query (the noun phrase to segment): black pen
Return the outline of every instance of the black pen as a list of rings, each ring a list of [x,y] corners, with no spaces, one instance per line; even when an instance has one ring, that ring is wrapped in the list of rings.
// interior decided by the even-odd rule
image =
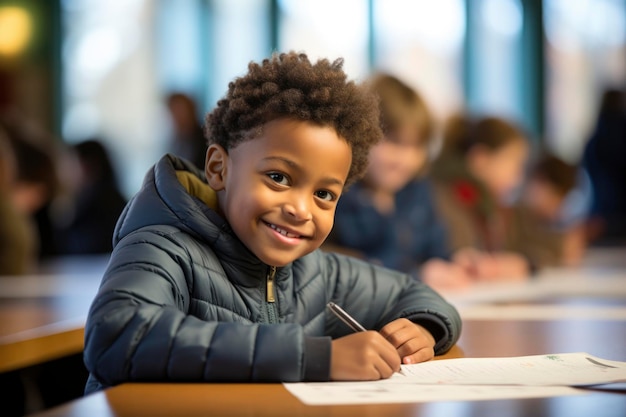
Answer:
[[[347,313],[339,306],[332,302],[328,302],[327,306],[335,315],[347,325],[355,332],[362,332],[367,330],[357,321]]]

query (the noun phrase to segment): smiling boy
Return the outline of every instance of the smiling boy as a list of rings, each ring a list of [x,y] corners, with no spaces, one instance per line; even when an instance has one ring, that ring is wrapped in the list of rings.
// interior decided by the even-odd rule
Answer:
[[[458,340],[461,325],[457,311],[430,288],[401,273],[318,249],[332,228],[336,204],[344,188],[364,173],[369,149],[381,136],[376,99],[362,86],[346,79],[341,60],[312,62],[302,53],[276,54],[260,63],[250,63],[247,74],[231,82],[226,95],[206,118],[206,135],[209,143],[204,173],[186,161],[167,154],[147,174],[142,188],[127,205],[116,226],[113,252],[99,291],[90,309],[85,332],[85,362],[90,374],[86,392],[129,381],[305,381],[381,379],[389,377],[404,363],[421,362],[446,351]],[[354,333],[325,308],[329,301],[342,306],[370,331]]]
[[[313,125],[290,119],[278,119],[267,123],[260,138],[242,143],[228,152],[221,146],[212,144],[207,153],[207,176],[209,186],[217,192],[220,213],[229,220],[230,225],[243,244],[267,265],[283,266],[311,252],[320,246],[332,228],[335,206],[344,186],[351,161],[351,148],[331,127]]]

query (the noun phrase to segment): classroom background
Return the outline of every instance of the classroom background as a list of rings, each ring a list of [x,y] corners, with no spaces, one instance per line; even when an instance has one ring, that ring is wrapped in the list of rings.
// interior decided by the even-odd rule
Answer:
[[[64,1],[4,0],[0,2],[0,108],[14,107],[54,134],[57,140],[73,143],[98,135],[110,148],[126,197],[135,193],[147,168],[166,150],[172,129],[165,98],[170,92],[182,92],[197,100],[198,119],[213,107],[232,77],[251,60],[260,60],[276,50],[299,49],[314,57],[344,58],[348,74],[361,80],[374,70],[387,70],[421,91],[440,120],[462,109],[475,114],[494,114],[513,118],[558,155],[571,162],[578,161],[594,126],[603,91],[610,88],[623,89],[626,82],[626,2],[619,0],[441,0],[434,2],[406,0],[190,0]]]
[[[438,125],[458,114],[504,117],[521,127],[530,139],[535,151],[544,150],[571,164],[589,169],[587,147],[605,126],[603,115],[616,110],[624,118],[626,79],[626,0],[83,0],[0,0],[0,122],[10,136],[25,139],[16,156],[20,181],[42,185],[45,191],[23,196],[25,210],[37,221],[39,245],[33,270],[60,255],[107,254],[110,249],[109,235],[124,204],[140,187],[145,173],[166,151],[189,156],[203,154],[201,120],[225,92],[228,82],[252,61],[259,61],[275,51],[298,50],[312,57],[344,58],[346,71],[355,80],[365,80],[373,73],[386,71],[423,94]],[[591,245],[626,245],[626,178],[615,187],[592,191],[609,199],[600,203],[615,210],[617,223],[596,229],[590,221]],[[626,141],[623,127],[606,134],[616,145],[593,155],[592,167],[607,167],[609,159],[624,160]],[[68,397],[40,398],[32,409],[65,401]],[[83,240],[84,232],[105,236],[104,240]],[[80,354],[61,366],[80,367]],[[617,240],[601,240],[601,232],[615,232]],[[71,395],[81,390],[81,373]],[[44,385],[46,373],[39,369]]]

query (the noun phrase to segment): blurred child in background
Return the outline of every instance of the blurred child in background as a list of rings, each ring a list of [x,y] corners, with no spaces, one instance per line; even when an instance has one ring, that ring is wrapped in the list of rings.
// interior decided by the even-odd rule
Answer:
[[[73,192],[71,204],[64,211],[63,220],[58,228],[57,235],[58,248],[59,254],[103,254],[111,252],[114,227],[126,203],[126,199],[119,190],[117,177],[108,150],[99,138],[92,138],[76,144],[71,148],[77,159],[77,169],[74,173],[75,188]]]
[[[20,221],[16,217],[14,223],[3,220],[12,227],[18,227],[22,230],[21,234],[23,239],[27,239],[29,248],[27,257],[22,260],[27,263],[15,260],[18,264],[22,264],[21,273],[32,272],[36,270],[39,265],[40,259],[54,251],[53,246],[52,223],[49,214],[49,207],[56,195],[59,188],[52,137],[18,112],[0,114],[0,124],[12,153],[13,166],[10,183],[7,190],[12,206],[20,215]],[[26,244],[26,242],[17,243],[17,240],[14,245]],[[8,240],[5,244],[12,245],[12,241]]]
[[[172,124],[172,128],[170,144],[170,152],[191,162],[199,168],[204,168],[207,145],[199,118],[196,101],[189,95],[179,92],[173,92],[168,95],[166,99],[167,108],[169,112]]]
[[[380,100],[382,125],[385,136],[383,141],[372,148],[369,155],[369,165],[365,177],[353,185],[342,196],[338,204],[334,229],[325,246],[327,250],[341,251],[379,263],[387,267],[412,274],[435,288],[463,287],[470,283],[470,278],[464,269],[450,262],[451,253],[446,233],[439,219],[434,206],[429,182],[422,175],[428,165],[429,151],[435,128],[431,112],[422,97],[413,89],[394,76],[386,74],[378,74],[370,80],[370,87]]]
[[[568,163],[553,155],[545,152],[531,168],[516,211],[519,222],[515,242],[516,250],[526,253],[540,266],[576,265],[580,262],[586,247],[585,221],[590,208],[591,194],[590,184],[584,172],[575,165]]]
[[[488,117],[476,121],[457,116],[446,126],[442,150],[431,171],[434,179],[438,209],[449,233],[452,248],[458,251],[454,260],[470,270],[477,280],[525,279],[535,267],[535,261],[526,253],[515,251],[511,240],[512,220],[505,208],[510,202],[510,198],[522,182],[530,148],[528,141],[524,133],[512,123],[502,118]]]
[[[22,275],[32,271],[36,264],[37,242],[36,230],[29,218],[29,214],[21,210],[14,200],[16,181],[17,162],[14,150],[4,129],[0,129],[0,275]]]
[[[593,132],[584,149],[582,163],[588,173],[593,189],[593,198],[591,212],[588,221],[588,236],[593,245],[626,245],[626,165],[623,160],[626,153],[626,90],[610,88],[604,91]]]

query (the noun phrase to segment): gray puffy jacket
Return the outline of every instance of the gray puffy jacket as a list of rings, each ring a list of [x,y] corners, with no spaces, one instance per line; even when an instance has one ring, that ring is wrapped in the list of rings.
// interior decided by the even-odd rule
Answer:
[[[394,319],[405,317],[429,329],[436,339],[435,353],[444,353],[455,343],[460,333],[461,323],[457,310],[428,287],[403,274],[340,255],[316,251],[284,267],[276,268],[263,264],[237,238],[226,221],[186,189],[177,178],[176,171],[186,170],[203,179],[203,173],[183,160],[167,154],[148,172],[141,189],[128,203],[116,226],[113,252],[98,293],[91,306],[86,325],[84,359],[90,374],[86,392],[129,381],[298,381],[329,380],[331,339],[348,334],[351,330],[327,311],[326,305],[330,300],[342,306],[367,328],[378,329]]]

